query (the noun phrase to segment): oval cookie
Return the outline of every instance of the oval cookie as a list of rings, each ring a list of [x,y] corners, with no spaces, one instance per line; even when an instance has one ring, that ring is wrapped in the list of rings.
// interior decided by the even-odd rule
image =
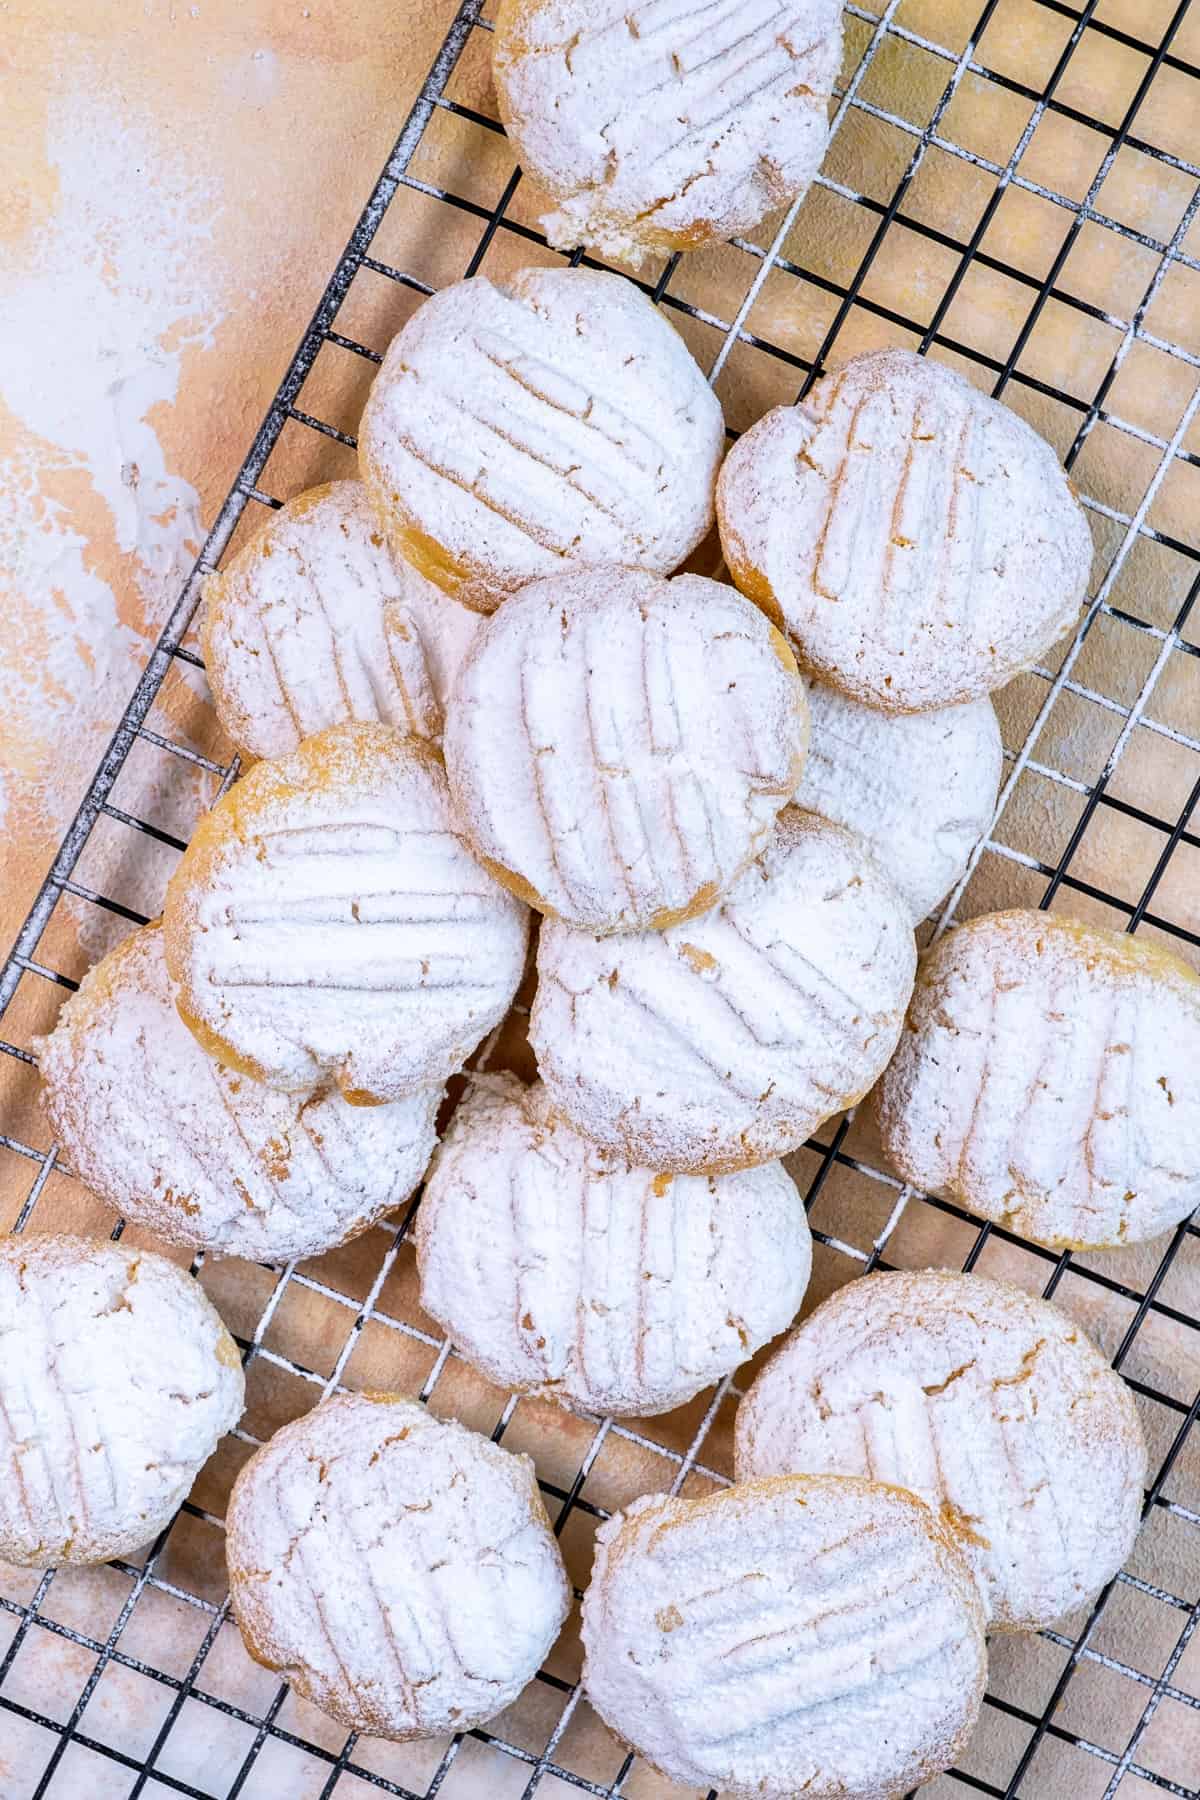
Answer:
[[[923,958],[898,1050],[878,1089],[876,1103],[885,1156],[904,1179],[1051,1248],[1099,1247],[1150,1239],[1187,1216],[1200,1201],[1200,980],[1187,965],[1154,944],[1042,912],[1021,910],[982,916],[946,934]]]
[[[799,781],[808,737],[806,701],[792,655],[777,630],[733,589],[697,575],[663,579],[643,571],[612,569],[547,578],[522,589],[482,630],[462,669],[446,724],[445,758],[452,799],[477,854],[506,885],[540,911],[591,931],[662,929],[709,908],[767,842],[777,815]]]
[[[531,1020],[531,1040],[551,1099],[576,1127],[599,1144],[652,1169],[716,1173],[770,1160],[797,1148],[822,1120],[856,1102],[876,1080],[895,1046],[913,977],[916,951],[906,906],[894,887],[851,833],[789,807],[766,851],[714,910],[666,931],[603,939],[546,920],[538,944],[539,983]]]
[[[441,1323],[461,1352],[499,1386],[544,1394],[603,1414],[648,1415],[671,1410],[740,1365],[795,1318],[811,1267],[811,1241],[804,1208],[795,1184],[779,1162],[720,1178],[656,1175],[600,1151],[555,1116],[544,1088],[502,1076],[478,1078],[452,1120],[422,1196],[416,1231],[422,1307]]]
[[[349,1099],[367,1104],[403,1098],[455,1071],[506,1011],[522,975],[529,915],[471,856],[453,824],[441,761],[428,746],[375,725],[331,727],[284,758],[258,764],[201,821],[168,889],[164,915],[166,958],[184,1020],[218,1059],[288,1093],[336,1084]]]
[[[592,1579],[583,1604],[584,1684],[591,1703],[614,1732],[663,1774],[703,1793],[712,1788],[736,1800],[892,1800],[950,1764],[964,1748],[979,1712],[985,1676],[984,1614],[969,1568],[928,1507],[908,1493],[866,1481],[817,1476],[749,1482],[696,1501],[646,1495],[599,1527]]]

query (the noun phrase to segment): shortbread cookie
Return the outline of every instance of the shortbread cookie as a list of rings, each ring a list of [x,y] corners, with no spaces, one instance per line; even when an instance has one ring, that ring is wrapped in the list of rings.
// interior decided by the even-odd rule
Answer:
[[[61,1012],[54,1031],[36,1044],[45,1108],[67,1166],[106,1202],[168,1243],[255,1259],[280,1261],[316,1255],[346,1241],[408,1198],[422,1177],[436,1142],[436,1116],[444,1090],[438,1083],[383,1107],[351,1107],[339,1093],[284,1094],[223,1066],[206,1054],[179,1017],[165,963],[161,928],[154,924],[134,933],[92,969]]]
[[[1015,911],[978,917],[944,936],[923,958],[898,1050],[877,1091],[876,1102],[885,1154],[904,1179],[1052,1248],[1100,1247],[1150,1239],[1188,1215],[1200,1201],[1200,977],[1158,945],[1038,911]]]
[[[599,1527],[592,1579],[583,1604],[584,1684],[591,1703],[615,1733],[664,1775],[702,1792],[715,1788],[733,1800],[892,1800],[952,1763],[964,1748],[979,1712],[985,1676],[984,1613],[969,1567],[934,1515],[910,1493],[865,1481],[816,1475],[749,1482],[696,1501],[646,1495]]]
[[[244,1383],[238,1349],[199,1284],[165,1257],[110,1241],[70,1235],[29,1233],[0,1241],[0,1560],[33,1567],[94,1563],[124,1557],[151,1541],[167,1526],[223,1434],[235,1425],[243,1409]]]
[[[402,1098],[445,1079],[504,1015],[522,976],[529,913],[471,857],[452,820],[441,760],[428,745],[375,724],[331,727],[283,758],[257,764],[202,820],[169,886],[164,914],[166,958],[183,1018],[209,1052],[233,1068],[290,1093],[336,1084],[351,1102],[375,1103]]]
[[[638,265],[648,253],[688,249],[755,228],[768,212],[802,195],[820,167],[828,139],[828,103],[841,62],[841,8],[837,0],[717,0],[685,6],[649,0],[629,6],[621,0],[502,0],[496,20],[494,68],[500,112],[524,169],[548,190],[556,207],[540,219],[550,243],[566,251],[581,243]]]
[[[906,904],[857,838],[814,815],[789,808],[781,815],[773,841],[716,909],[665,932],[601,938],[545,920],[538,955],[539,985],[531,1020],[531,1038],[549,1095],[579,1131],[635,1162],[659,1170],[718,1173],[766,1161],[797,1148],[822,1120],[855,1103],[877,1078],[894,1049],[913,978],[916,952]]]
[[[568,1610],[571,1592],[528,1457],[512,1454],[454,1421],[440,1422],[415,1402],[385,1394],[341,1394],[278,1431],[246,1464],[234,1486],[227,1513],[227,1553],[232,1607],[250,1655],[285,1676],[296,1691],[352,1730],[403,1740],[474,1728],[513,1702],[550,1650]]]
[[[628,564],[668,574],[699,544],[713,521],[715,480],[725,441],[721,408],[679,334],[638,289],[618,276],[579,269],[527,268],[497,283],[479,277],[459,283],[429,298],[393,341],[371,391],[360,431],[360,463],[369,494],[395,548],[440,587],[474,609],[490,612],[526,581],[575,565]]]
[[[812,726],[810,753],[795,795],[796,803],[856,832],[866,841],[908,902],[914,924],[920,922],[948,894],[992,820],[1003,763],[1002,741],[994,708],[988,698],[918,714],[886,714],[851,699],[823,683],[810,681],[807,688]]]
[[[340,481],[311,489],[286,504],[236,557],[206,584],[202,645],[208,679],[222,725],[242,755],[255,758],[282,755],[327,726],[356,721],[378,721],[423,738],[438,739],[448,686],[478,624],[475,614],[451,601],[409,565],[392,555],[360,481]]]
[[[872,1275],[846,1284],[794,1332],[761,1372],[737,1410],[736,1464],[739,1480],[802,1472],[861,1476],[911,1490],[937,1512],[975,1570],[994,1628],[1039,1630],[1088,1600],[1125,1562],[1139,1527],[1147,1454],[1130,1390],[1067,1315],[1013,1286],[974,1275],[922,1270]]]
[[[803,1204],[792,1179],[778,1162],[719,1178],[659,1175],[602,1152],[555,1116],[543,1086],[526,1088],[512,1076],[480,1077],[452,1121],[424,1190],[416,1230],[422,1307],[441,1323],[462,1353],[499,1386],[548,1395],[605,1414],[650,1416],[680,1405],[739,1365],[792,1321],[802,1301],[811,1265],[811,1241]]]
[[[646,571],[613,569],[578,572],[532,583],[484,626],[463,666],[446,724],[445,758],[452,799],[475,851],[500,880],[541,912],[595,932],[666,928],[709,908],[763,848],[803,769],[808,733],[807,704],[792,654],[776,629],[732,588],[695,575],[666,580]]]
[[[861,355],[818,383],[802,405],[773,409],[733,446],[717,493],[722,542],[731,576],[791,638],[801,667],[856,699],[888,712],[922,711],[983,696],[1037,660],[1078,618],[1090,569],[1092,542],[1087,520],[1051,447],[1021,419],[944,366],[899,349]]]

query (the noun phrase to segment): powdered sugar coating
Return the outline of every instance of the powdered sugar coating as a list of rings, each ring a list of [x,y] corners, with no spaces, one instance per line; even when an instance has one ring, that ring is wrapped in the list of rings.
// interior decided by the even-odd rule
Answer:
[[[600,1151],[555,1116],[543,1086],[527,1087],[508,1075],[479,1078],[456,1112],[426,1183],[416,1229],[422,1307],[441,1323],[460,1350],[499,1386],[544,1394],[605,1414],[649,1416],[678,1406],[738,1366],[791,1322],[801,1305],[811,1265],[811,1239],[802,1201],[792,1179],[778,1162],[718,1178],[658,1175]]]
[[[360,465],[372,502],[396,549],[438,585],[471,607],[488,613],[528,580],[585,564],[630,564],[669,574],[700,542],[713,521],[715,480],[725,441],[721,408],[679,334],[637,288],[619,276],[580,269],[526,268],[497,283],[477,276],[444,289],[427,300],[392,342],[370,394],[359,434]]]
[[[807,689],[812,725],[810,751],[795,797],[796,803],[856,832],[863,838],[907,900],[914,924],[919,922],[948,894],[992,819],[1003,765],[1003,747],[995,711],[988,698],[918,714],[887,714],[861,704],[825,684],[809,680]]]
[[[662,929],[711,905],[763,847],[800,776],[807,742],[807,706],[791,651],[762,614],[727,585],[687,574],[669,581],[645,571],[615,569],[554,576],[527,586],[486,623],[465,662],[447,718],[445,756],[452,799],[477,853],[518,894],[540,910],[590,931]]]
[[[858,1480],[816,1476],[749,1482],[696,1501],[645,1495],[598,1528],[592,1580],[583,1602],[584,1683],[590,1702],[614,1731],[664,1775],[702,1791],[712,1788],[739,1800],[891,1800],[956,1760],[979,1713],[985,1675],[984,1614],[969,1568],[927,1507],[907,1492]]]
[[[701,5],[652,0],[630,6],[620,0],[502,0],[496,23],[494,68],[500,112],[523,167],[549,190],[556,208],[540,219],[550,243],[566,251],[581,243],[637,264],[651,251],[686,249],[753,229],[769,211],[803,194],[819,167],[828,139],[827,106],[841,61],[841,9],[836,0],[709,0]]]
[[[417,1403],[388,1395],[339,1394],[279,1431],[249,1461],[235,1483],[226,1518],[231,1604],[250,1654],[288,1679],[296,1691],[351,1729],[402,1740],[474,1728],[514,1701],[552,1646],[569,1607],[570,1589],[528,1457],[512,1454],[454,1421],[440,1422]]]
[[[1041,912],[1017,910],[979,917],[945,935],[923,958],[900,1045],[878,1089],[876,1103],[885,1154],[902,1177],[1049,1247],[1099,1247],[1151,1238],[1187,1216],[1200,1201],[1200,978],[1184,963],[1152,943]]]
[[[797,1148],[823,1119],[855,1102],[875,1081],[895,1046],[915,969],[915,946],[905,903],[856,838],[817,816],[788,808],[767,849],[714,910],[666,931],[602,939],[547,920],[541,930],[531,1038],[550,1097],[577,1129],[598,1143],[652,1169],[715,1173],[770,1160]]]
[[[983,696],[1028,666],[1075,624],[1090,571],[1092,540],[1085,516],[1050,446],[1018,416],[942,365],[900,349],[862,354],[816,384],[802,406],[773,409],[736,443],[722,471],[718,499],[722,546],[734,581],[787,632],[803,668],[865,704],[890,712],[922,711]]]
[[[477,864],[456,832],[440,758],[426,745],[377,725],[347,725],[313,736],[286,757],[257,764],[201,821],[168,889],[164,920],[167,963],[184,1020],[219,1059],[289,1093],[336,1083],[348,1099],[367,1103],[399,1099],[446,1078],[504,1015],[521,978],[528,930],[528,911]]]
[[[344,1242],[407,1199],[421,1178],[436,1143],[436,1116],[444,1090],[437,1084],[383,1107],[350,1107],[339,1093],[284,1094],[223,1066],[205,1052],[179,1016],[165,963],[162,930],[154,924],[134,933],[91,970],[62,1011],[52,1034],[36,1043],[45,1108],[67,1165],[109,1204],[168,1243],[266,1261],[313,1256]]]
[[[1088,1599],[1123,1566],[1139,1528],[1147,1452],[1130,1390],[1066,1314],[1013,1286],[974,1275],[922,1270],[874,1274],[844,1285],[792,1334],[760,1373],[737,1409],[735,1466],[740,1480],[800,1471],[861,1476],[911,1490],[935,1510],[975,1570],[993,1627],[1035,1630],[1049,1625]]]
[[[222,571],[207,581],[202,642],[207,674],[222,725],[244,756],[269,757],[285,754],[309,736],[335,724],[374,720],[434,741],[440,736],[444,703],[451,682],[479,621],[390,552],[360,481],[338,481],[308,490],[287,503]]]
[[[33,1233],[0,1240],[0,1559],[26,1566],[94,1563],[128,1555],[154,1538],[168,1524],[222,1435],[236,1424],[243,1408],[244,1384],[238,1350],[199,1284],[166,1258],[119,1243],[70,1235]]]

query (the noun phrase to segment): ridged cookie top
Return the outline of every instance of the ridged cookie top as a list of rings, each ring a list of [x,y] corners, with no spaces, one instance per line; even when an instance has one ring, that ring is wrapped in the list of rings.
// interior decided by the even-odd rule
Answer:
[[[736,1428],[737,1471],[740,1480],[799,1471],[862,1476],[912,1490],[936,1510],[974,1568],[993,1624],[1010,1629],[1046,1627],[1091,1597],[1124,1563],[1139,1528],[1147,1455],[1131,1393],[1066,1314],[1008,1284],[972,1275],[929,1270],[878,1274],[847,1283],[794,1332],[760,1373],[739,1407]]]
[[[806,701],[790,649],[764,616],[731,588],[696,575],[667,580],[647,572],[614,568],[554,577],[527,586],[486,623],[464,665],[447,718],[445,756],[452,798],[476,852],[538,910],[590,931],[661,929],[712,905],[766,843],[779,811],[800,779],[808,733]]]
[[[664,932],[600,938],[546,920],[538,944],[539,985],[531,1018],[531,1038],[550,1097],[577,1128],[598,1142],[652,1168],[713,1173],[769,1160],[798,1147],[821,1120],[855,1102],[877,1078],[895,1046],[915,967],[915,947],[906,907],[894,887],[851,833],[791,807],[783,812],[771,844],[714,910]]]
[[[581,243],[636,264],[653,250],[685,249],[754,228],[770,210],[803,193],[819,167],[828,139],[827,106],[841,59],[841,9],[836,0],[651,0],[631,7],[612,0],[503,0],[497,16],[494,65],[500,111],[525,169],[547,187],[557,206],[540,220],[551,243],[566,251]]]
[[[920,922],[950,891],[992,818],[1004,759],[996,711],[987,699],[918,714],[886,714],[853,700],[823,683],[808,681],[807,692],[812,724],[810,751],[795,797],[796,803],[860,834],[907,900],[914,924]]]
[[[504,1016],[522,974],[528,925],[528,911],[475,861],[453,825],[441,760],[429,746],[376,725],[331,727],[286,757],[257,764],[201,822],[168,888],[164,917],[167,962],[184,1019],[215,1056],[287,1092],[335,1083],[350,1100],[381,1101],[403,1097],[456,1071],[486,1032]]]
[[[410,566],[391,555],[360,481],[340,481],[312,489],[289,501],[224,569],[206,583],[202,643],[208,677],[222,725],[244,756],[271,757],[291,751],[305,738],[337,723],[377,721],[427,739],[440,737],[444,701],[455,670],[478,624],[474,614],[452,602]]]
[[[243,1408],[244,1383],[237,1348],[199,1284],[166,1258],[118,1243],[76,1236],[28,1234],[0,1240],[0,1559],[32,1567],[97,1562],[125,1556],[149,1542],[167,1525],[223,1433],[233,1428]]]
[[[792,1179],[778,1162],[720,1178],[659,1175],[604,1153],[555,1116],[543,1086],[525,1087],[512,1076],[481,1077],[457,1110],[425,1187],[416,1227],[422,1306],[443,1325],[461,1351],[499,1385],[547,1394],[605,1414],[653,1415],[681,1404],[738,1366],[793,1319],[803,1298],[811,1262],[811,1241],[803,1204]]]
[[[1037,911],[1012,911],[979,917],[947,934],[924,956],[899,1048],[878,1089],[877,1106],[885,1154],[903,1177],[1052,1248],[1102,1246],[1150,1239],[1188,1215],[1200,1200],[1200,979],[1182,962],[1154,944]]]
[[[628,564],[670,573],[698,544],[713,521],[715,477],[725,443],[721,409],[679,334],[635,286],[617,276],[576,269],[529,268],[497,283],[478,277],[443,290],[426,301],[392,342],[369,397],[360,432],[360,462],[369,493],[395,547],[440,586],[474,608],[489,612],[523,583],[571,565]]]
[[[167,1242],[255,1259],[280,1260],[316,1255],[342,1242],[406,1199],[422,1176],[436,1142],[435,1120],[443,1089],[437,1084],[390,1105],[355,1109],[337,1093],[283,1094],[223,1066],[204,1051],[179,1016],[165,963],[162,931],[156,924],[134,933],[91,970],[37,1049],[45,1110],[63,1150],[63,1161],[108,1203]]]
[[[528,1458],[510,1453],[454,1421],[440,1422],[417,1403],[387,1395],[337,1395],[276,1433],[251,1459],[236,1481],[226,1517],[231,1604],[251,1655],[289,1679],[296,1691],[351,1728],[399,1740],[470,1729],[507,1707],[536,1672],[565,1618],[571,1593]]]
[[[786,630],[802,667],[860,701],[886,711],[921,711],[985,695],[1034,661],[1076,623],[1089,574],[1093,546],[1087,521],[1050,446],[1020,418],[946,367],[900,349],[862,355],[816,384],[803,405],[772,410],[739,440],[725,462],[718,497],[722,544],[735,583]]]
[[[924,1503],[899,1490],[862,1481],[816,1476],[751,1482],[698,1501],[645,1496],[599,1528],[592,1580],[583,1605],[584,1681],[589,1700],[614,1731],[665,1775],[704,1791],[713,1786],[732,1800],[891,1800],[956,1759],[979,1712],[985,1672],[982,1607],[967,1565]]]

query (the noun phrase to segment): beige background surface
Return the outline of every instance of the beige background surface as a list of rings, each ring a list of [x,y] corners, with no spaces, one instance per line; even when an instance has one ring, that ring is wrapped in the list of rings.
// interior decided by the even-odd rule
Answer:
[[[453,12],[450,4],[102,3],[0,5],[1,152],[22,175],[0,198],[0,583],[0,758],[6,850],[0,933],[15,931],[201,536],[221,499]],[[141,1758],[178,1708],[154,1766],[213,1795],[228,1791],[278,1690],[222,1620],[220,1519],[231,1478],[253,1442],[312,1403],[324,1382],[430,1390],[432,1406],[491,1430],[507,1400],[444,1352],[417,1305],[410,1249],[380,1230],[290,1279],[239,1263],[207,1264],[202,1277],[239,1335],[256,1341],[243,1434],[221,1448],[147,1578],[118,1570],[56,1576],[39,1613],[102,1644],[133,1598],[79,1730]],[[1176,457],[1153,487],[1166,443],[1199,455],[1200,272],[1175,259],[1162,277],[1074,470],[1093,510],[1097,583],[1116,558],[1108,599],[1152,629],[1101,614],[1063,686],[1047,671],[1018,679],[1000,699],[1006,746],[1027,760],[958,912],[1037,900],[1084,804],[1115,749],[1109,795],[1171,822],[1200,774],[1200,665],[1164,637],[1197,566],[1122,520],[1197,544],[1200,469]],[[771,269],[744,329],[801,359],[813,355],[911,156],[981,7],[958,0],[899,0],[815,188],[782,249],[809,277]],[[906,341],[930,319],[996,179],[949,145],[1005,165],[1031,119],[1031,102],[966,69],[833,352]],[[1040,116],[981,247],[944,320],[945,336],[1003,360],[1037,292],[1005,269],[1042,278],[1075,215],[1032,189],[1083,199],[1110,140],[1059,111]],[[583,1501],[600,1510],[681,1479],[686,1493],[728,1476],[729,1395],[689,1463],[708,1398],[667,1419],[617,1430],[523,1399],[503,1439],[536,1455],[543,1479],[566,1491],[589,1456]],[[1160,269],[1161,251],[1089,219],[1071,247],[1057,284],[1107,317],[1048,302],[1018,363],[1020,373],[1089,401]],[[1092,198],[1095,212],[1200,262],[1200,223],[1190,214],[1200,153],[1196,83],[1166,65],[1141,106],[1134,131],[1186,167],[1121,148]],[[1119,1758],[1187,1616],[1137,1586],[1120,1587],[1054,1720]],[[855,1273],[881,1234],[893,1264],[962,1262],[974,1230],[915,1199],[894,1219],[896,1189],[841,1162],[819,1189],[814,1300]],[[1170,1316],[1200,1311],[1200,1239],[1187,1238],[1124,1367],[1176,1405],[1141,1404],[1160,1458],[1200,1382],[1200,1336]],[[432,286],[460,276],[484,223],[410,185],[386,216],[373,254]],[[496,204],[513,167],[503,140],[460,116],[436,112],[409,173],[479,208]],[[1152,1586],[1196,1598],[1200,1454],[1194,1435],[1145,1530],[1131,1567]],[[750,250],[720,246],[685,259],[669,286],[703,315],[671,314],[706,369],[761,262]],[[1076,878],[1136,904],[1160,854],[1164,833],[1113,807],[1099,807],[1070,866]],[[2,1692],[45,1716],[69,1718],[96,1664],[96,1650],[35,1624],[23,1636]],[[181,836],[216,789],[216,775],[140,743],[117,785],[116,804]],[[1179,1661],[1135,1761],[1181,1787],[1200,1787],[1200,1637]],[[975,62],[1038,88],[1053,70],[1071,22],[1038,0],[999,0]],[[1165,1246],[1081,1259],[1127,1293],[1066,1270],[1056,1297],[1115,1350]],[[155,912],[174,854],[105,819],[84,854],[79,879],[138,911]],[[1084,117],[1117,126],[1146,68],[1146,56],[1086,32],[1057,96]],[[716,385],[734,428],[795,393],[801,370],[743,339],[734,345]],[[1047,1639],[999,1645],[992,1690],[1011,1706],[1041,1715],[1067,1652]],[[1020,1789],[1027,1800],[1103,1795],[1112,1766],[1048,1734]],[[127,928],[124,921],[67,896],[39,955],[74,977]],[[289,422],[262,481],[278,497],[353,467],[350,452]],[[305,410],[353,431],[371,366],[329,344],[299,398]],[[149,723],[170,740],[227,760],[197,675],[175,668]],[[381,351],[417,294],[364,271],[344,304],[338,329]],[[455,1755],[439,1791],[449,1799],[522,1793],[531,1765],[470,1740]],[[270,1735],[240,1793],[258,1797],[320,1795],[331,1766]],[[56,1739],[44,1728],[0,1710],[0,1800],[33,1793]],[[558,1765],[605,1789],[622,1766],[618,1748],[579,1701],[552,1750]],[[1030,1731],[1021,1719],[989,1708],[964,1769],[1003,1788]],[[0,1130],[41,1153],[49,1147],[28,1066],[0,1058]],[[494,1729],[527,1757],[544,1755],[565,1695],[537,1683]],[[361,1742],[349,1760],[421,1793],[447,1750]],[[1152,913],[1200,930],[1198,850],[1183,842],[1154,893]],[[53,1795],[127,1795],[130,1771],[73,1744],[49,1789]],[[67,1175],[49,1174],[33,1225],[113,1223]],[[1084,415],[1015,381],[1004,396],[1065,453]],[[23,979],[4,1034],[20,1047],[51,1022],[62,993],[32,974]],[[474,31],[447,93],[493,117],[486,32]],[[1096,17],[1156,43],[1174,9],[1163,0],[1105,0]],[[991,1237],[977,1266],[1040,1287],[1051,1266]],[[337,1756],[345,1735],[289,1696],[273,1722]],[[0,1150],[0,1205],[11,1224],[39,1165]],[[594,1514],[574,1509],[563,1537],[574,1579],[585,1582]],[[482,273],[547,256],[502,225]],[[1120,927],[1123,915],[1077,891],[1060,890],[1056,906]],[[1180,59],[1200,62],[1200,8],[1193,7],[1172,48]],[[141,1671],[146,1663],[179,1683],[212,1633],[194,1687],[232,1713]],[[872,39],[869,19],[850,18],[845,79]],[[532,226],[539,198],[523,181],[505,217]],[[637,1765],[620,1790],[637,1800],[666,1789]],[[569,1683],[579,1663],[569,1630],[550,1667]],[[24,1603],[38,1580],[13,1571],[0,1592]],[[1162,1790],[1126,1773],[1121,1798]],[[549,1774],[536,1790],[557,1800],[573,1790]],[[944,1800],[968,1791],[947,1778],[928,1790]],[[20,1620],[0,1611],[0,1655]],[[337,1797],[373,1791],[346,1772]],[[1026,736],[1048,697],[1054,702],[1034,744]],[[876,1162],[859,1126],[846,1146]],[[804,1152],[795,1173],[812,1178],[819,1158]],[[981,383],[980,365],[938,350]],[[904,33],[947,47],[949,62]]]

